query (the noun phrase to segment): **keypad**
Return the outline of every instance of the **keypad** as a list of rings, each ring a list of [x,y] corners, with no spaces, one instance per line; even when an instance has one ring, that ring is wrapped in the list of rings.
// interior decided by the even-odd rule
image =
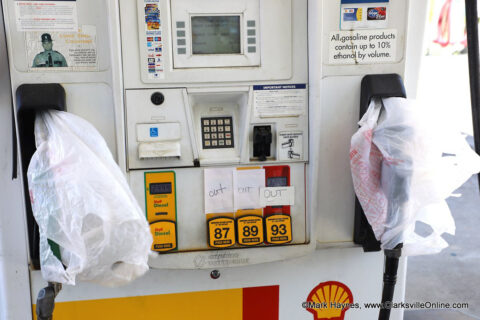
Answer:
[[[234,147],[233,132],[232,125],[233,121],[232,117],[210,117],[201,119],[202,135],[202,143],[204,149],[211,149],[232,148]]]

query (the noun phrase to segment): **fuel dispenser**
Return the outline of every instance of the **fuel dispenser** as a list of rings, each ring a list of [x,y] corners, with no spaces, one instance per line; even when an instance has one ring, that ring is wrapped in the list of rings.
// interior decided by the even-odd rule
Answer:
[[[106,318],[125,319],[147,317],[182,319],[194,314],[197,319],[312,319],[340,318],[351,319],[371,319],[379,310],[359,308],[354,304],[380,301],[380,277],[383,257],[378,253],[364,254],[358,244],[359,223],[354,222],[354,200],[348,160],[349,139],[356,128],[361,78],[370,73],[397,73],[405,77],[408,89],[416,86],[415,62],[419,60],[424,4],[400,0],[381,1],[370,5],[388,8],[388,20],[381,20],[377,27],[358,31],[372,45],[392,33],[395,40],[388,42],[390,58],[365,61],[336,60],[336,54],[344,55],[345,42],[353,39],[353,31],[339,30],[340,20],[344,18],[345,1],[270,0],[172,0],[80,0],[48,3],[72,19],[40,26],[34,16],[53,13],[35,1],[2,0],[4,31],[0,30],[1,41],[9,53],[1,51],[0,60],[8,63],[11,79],[1,81],[2,103],[20,111],[26,107],[25,95],[46,106],[74,113],[92,123],[100,132],[128,180],[134,196],[144,210],[153,238],[148,274],[125,287],[110,289],[87,283],[64,287],[56,298],[54,319],[77,317],[99,318],[99,309]],[[9,305],[0,319],[29,319],[35,316],[24,305],[36,307],[34,298],[45,285],[39,270],[38,242],[29,208],[28,187],[20,180],[13,180],[1,169],[2,183],[24,196],[25,202],[7,193],[2,195],[1,208],[12,213],[0,219],[0,227],[10,223],[14,226],[1,235],[0,246],[16,261],[0,258],[4,290],[1,295]],[[54,50],[64,56],[68,66],[39,67],[29,61],[40,53],[44,33],[50,33]],[[23,180],[28,161],[24,130],[32,131],[33,123],[27,124],[21,111],[14,114]],[[321,297],[321,303],[347,303],[342,307],[321,308],[305,304],[320,291],[333,293]],[[398,299],[403,296],[405,261],[400,259]],[[0,142],[11,151],[9,131]],[[394,310],[391,318],[401,319],[402,311]],[[59,101],[50,89],[66,94]],[[12,105],[9,100],[12,93],[19,97]],[[8,126],[12,117],[1,117]],[[336,297],[333,290],[346,295]]]
[[[162,253],[151,260],[151,265],[159,268],[171,264],[178,268],[194,268],[199,251],[215,249],[235,248],[251,262],[264,262],[273,258],[260,252],[276,244],[309,246],[306,204],[306,165],[309,159],[308,82],[306,23],[292,24],[304,14],[305,3],[265,1],[226,1],[219,5],[216,1],[191,2],[183,1],[120,2],[120,12],[125,73],[126,147],[128,155],[127,164],[133,189],[140,203],[145,202],[145,210],[155,238],[152,250]],[[261,198],[244,193],[258,193],[261,188],[270,197],[278,195],[276,206],[261,206]],[[294,160],[281,146],[290,139],[297,144],[298,156]],[[179,265],[177,253],[182,253],[183,261]],[[156,26],[150,20],[158,18],[160,23]],[[280,40],[290,37],[294,42]],[[258,250],[246,249],[258,245]],[[139,43],[139,48],[129,44]],[[133,24],[139,28],[127,28]]]

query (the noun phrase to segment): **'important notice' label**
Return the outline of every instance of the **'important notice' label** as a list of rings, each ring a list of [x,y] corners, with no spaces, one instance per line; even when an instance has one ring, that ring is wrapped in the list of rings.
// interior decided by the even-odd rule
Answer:
[[[365,30],[343,31],[336,31],[331,33],[329,39],[329,64],[368,64],[386,62],[393,62],[396,60],[397,44],[397,29],[381,29],[379,30]]]

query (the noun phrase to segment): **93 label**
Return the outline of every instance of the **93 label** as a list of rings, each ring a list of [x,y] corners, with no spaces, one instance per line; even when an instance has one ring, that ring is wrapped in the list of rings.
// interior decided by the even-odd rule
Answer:
[[[210,247],[217,248],[226,248],[235,245],[236,241],[234,219],[232,218],[220,217],[222,218],[215,218],[208,221],[208,243]]]
[[[237,223],[238,241],[239,244],[245,246],[254,246],[262,243],[264,238],[263,223],[263,218],[259,216],[249,215],[251,216],[244,216],[237,219]]]
[[[266,242],[270,244],[283,244],[288,243],[292,241],[292,236],[291,217],[288,215],[277,214],[279,215],[272,215],[265,218],[265,224]]]

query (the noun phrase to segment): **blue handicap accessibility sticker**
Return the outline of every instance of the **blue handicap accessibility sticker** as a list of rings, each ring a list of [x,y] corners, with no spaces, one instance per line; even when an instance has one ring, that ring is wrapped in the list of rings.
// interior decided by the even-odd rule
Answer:
[[[154,127],[152,128],[150,128],[150,137],[158,137],[158,128]]]

